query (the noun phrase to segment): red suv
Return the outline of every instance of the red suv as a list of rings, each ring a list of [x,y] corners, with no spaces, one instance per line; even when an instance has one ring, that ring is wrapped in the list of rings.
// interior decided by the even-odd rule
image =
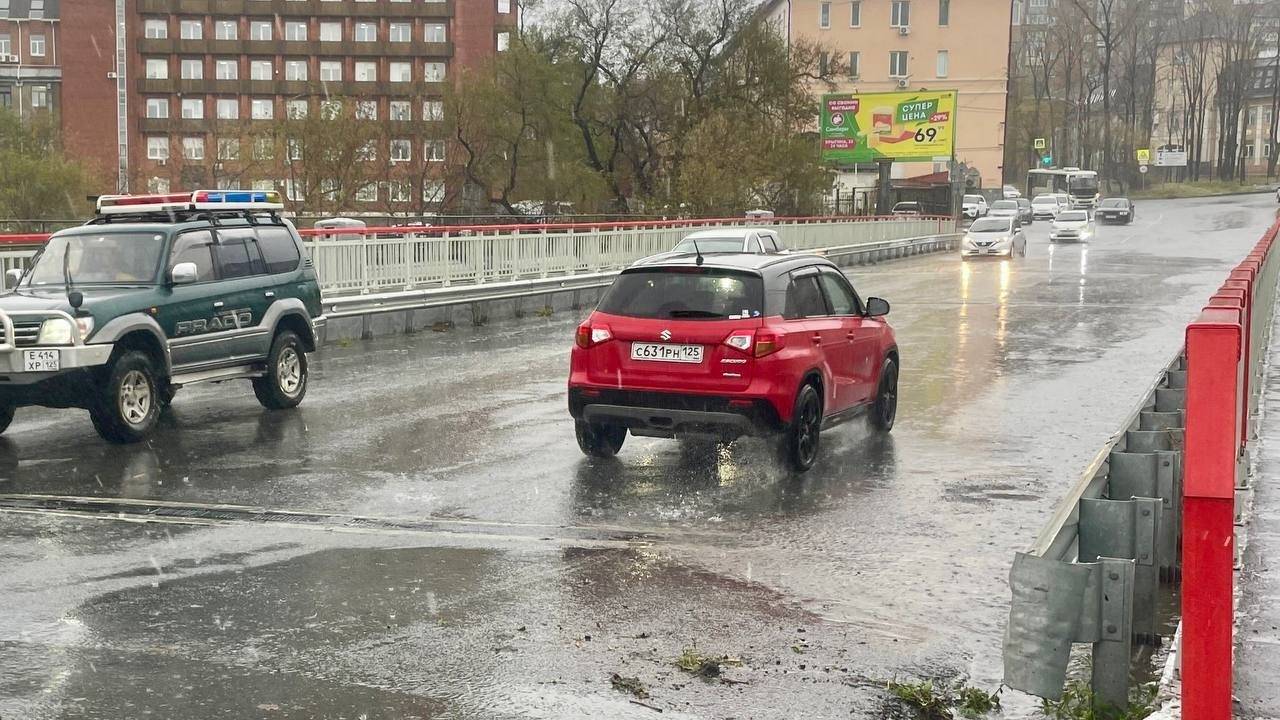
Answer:
[[[879,297],[863,301],[835,265],[821,257],[744,254],[655,256],[638,262],[619,275],[588,319],[578,328],[571,360],[568,400],[580,448],[590,456],[610,456],[619,451],[629,430],[633,436],[709,438],[728,442],[742,435],[783,435],[785,456],[792,467],[804,472],[817,460],[820,431],[870,409],[873,426],[887,432],[895,422],[899,355],[892,329],[884,319],[890,305]]]

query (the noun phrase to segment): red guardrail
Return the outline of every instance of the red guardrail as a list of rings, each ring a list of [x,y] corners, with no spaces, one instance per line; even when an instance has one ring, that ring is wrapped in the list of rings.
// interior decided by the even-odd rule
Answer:
[[[0,248],[9,247],[36,246],[41,245],[50,237],[50,234],[14,234],[10,235],[0,235]]]
[[[1274,276],[1266,262],[1280,227],[1273,225],[1243,262],[1239,264],[1186,331],[1187,381],[1183,514],[1182,637],[1182,710],[1185,720],[1230,720],[1232,713],[1235,531],[1234,527],[1236,481],[1240,458],[1247,447],[1254,357],[1264,349],[1258,345],[1266,336],[1266,328],[1254,326],[1270,322]]]

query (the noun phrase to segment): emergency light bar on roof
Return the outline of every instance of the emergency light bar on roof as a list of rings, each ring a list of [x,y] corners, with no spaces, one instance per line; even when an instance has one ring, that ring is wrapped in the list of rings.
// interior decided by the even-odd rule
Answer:
[[[203,190],[192,193],[145,195],[109,195],[100,197],[97,202],[97,211],[99,215],[122,214],[138,214],[158,212],[205,210],[227,210],[278,211],[284,208],[280,193],[275,191]]]

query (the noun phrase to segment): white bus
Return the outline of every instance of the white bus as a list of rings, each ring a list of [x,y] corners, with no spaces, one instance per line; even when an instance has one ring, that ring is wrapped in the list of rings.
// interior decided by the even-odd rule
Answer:
[[[1099,183],[1096,171],[1068,167],[1059,169],[1033,169],[1028,172],[1027,185],[1027,198],[1033,198],[1041,194],[1051,194],[1064,193],[1069,196],[1072,208],[1094,208],[1099,200]]]

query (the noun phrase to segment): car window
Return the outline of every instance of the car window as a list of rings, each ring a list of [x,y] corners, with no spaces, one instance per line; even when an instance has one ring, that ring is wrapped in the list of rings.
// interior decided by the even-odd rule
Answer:
[[[252,228],[229,228],[218,230],[215,254],[219,267],[219,274],[222,279],[238,278],[262,273],[261,259],[258,252]]]
[[[1018,203],[1011,200],[1002,200],[996,202],[991,205],[991,210],[1013,209],[1017,209]]]
[[[824,270],[819,277],[821,283],[831,307],[831,314],[841,316],[856,315],[861,313],[856,297],[846,281],[834,272]]]
[[[973,203],[979,202],[983,199],[982,196],[976,195],[964,195],[964,202],[975,202]]]
[[[1044,195],[1040,196],[1037,196],[1033,201],[1034,204],[1046,204],[1057,203],[1057,198],[1053,196]]]
[[[1061,213],[1058,217],[1058,221],[1069,222],[1076,222],[1089,220],[1086,211],[1068,211]]]
[[[761,253],[762,250],[758,236],[754,235],[748,240],[747,252],[756,253]]]
[[[828,314],[823,294],[818,283],[818,277],[815,273],[807,276],[797,277],[793,276],[787,290],[783,317],[787,319],[795,319],[824,316]]]
[[[969,231],[974,233],[987,232],[1006,232],[1010,230],[1012,225],[1011,219],[998,217],[995,218],[989,217],[977,220],[969,227]]]
[[[618,277],[602,299],[597,308],[600,312],[622,316],[661,319],[717,320],[742,318],[744,313],[751,317],[758,317],[762,314],[763,296],[763,281],[760,276],[728,269],[678,266],[625,272]]]
[[[263,258],[266,272],[272,274],[287,272],[297,269],[300,257],[296,242],[287,228],[278,226],[274,227],[259,227],[257,231],[258,245]]]
[[[185,233],[179,236],[175,242],[170,257],[169,270],[181,263],[194,263],[197,268],[196,282],[204,282],[216,279],[215,267],[212,254],[213,236],[208,230]]]
[[[777,243],[775,237],[770,233],[763,233],[760,237],[766,253],[777,252],[780,248]]]

